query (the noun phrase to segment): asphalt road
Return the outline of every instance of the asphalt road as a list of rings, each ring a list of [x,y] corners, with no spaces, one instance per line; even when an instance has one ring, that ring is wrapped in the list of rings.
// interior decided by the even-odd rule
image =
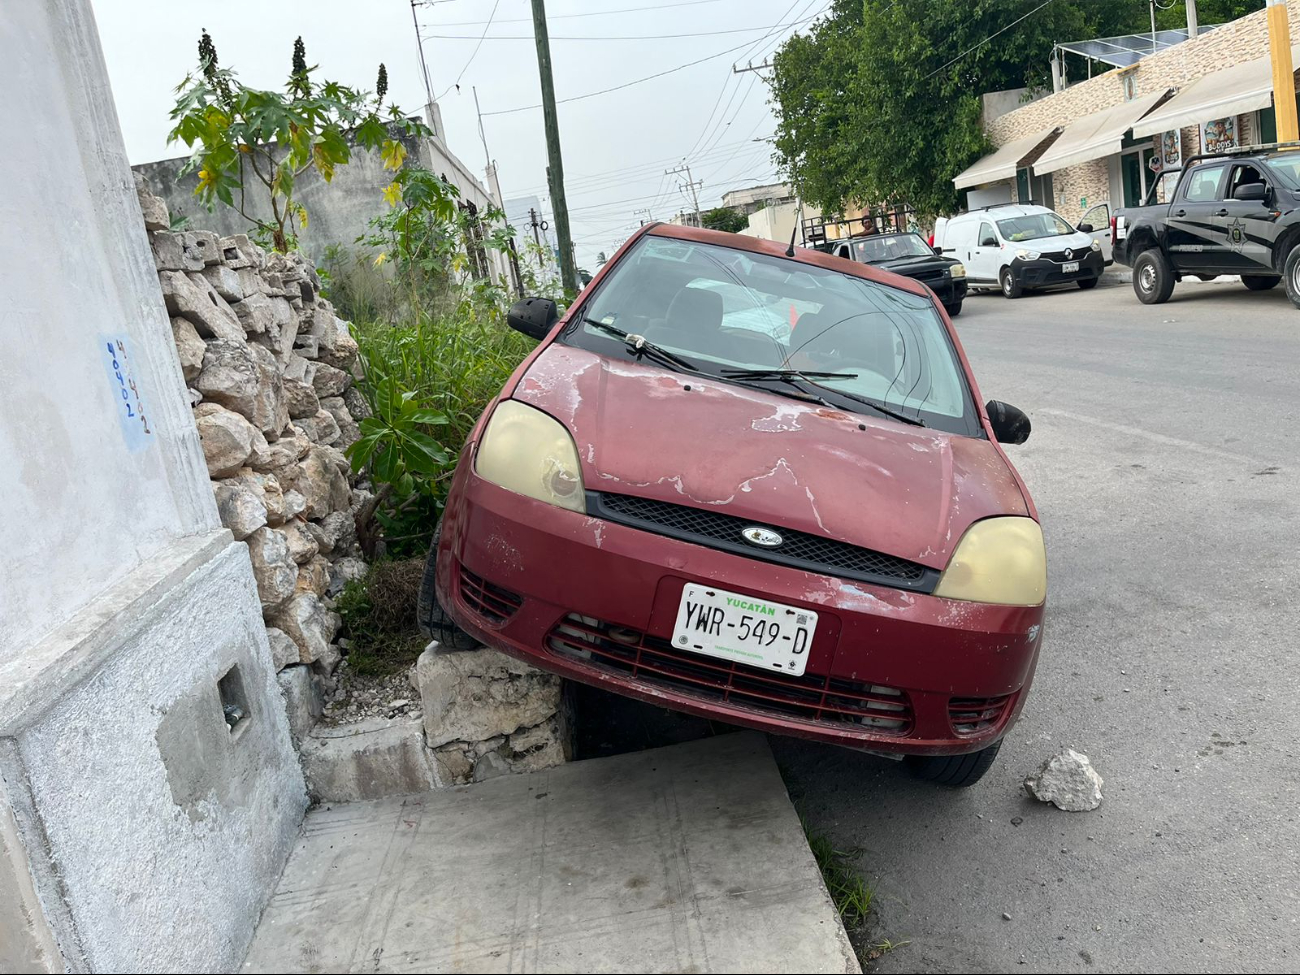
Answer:
[[[1009,451],[1036,499],[1048,542],[1050,587],[1044,650],[1029,703],[995,766],[977,787],[956,793],[912,782],[895,763],[809,743],[772,739],[788,785],[812,827],[828,832],[840,849],[862,848],[858,864],[875,886],[876,934],[905,945],[883,955],[876,970],[891,972],[1111,971],[1116,972],[1296,971],[1300,963],[1300,580],[1296,549],[1300,541],[1300,317],[1281,290],[1252,295],[1238,283],[1183,284],[1164,306],[1141,306],[1127,284],[1006,299],[996,295],[970,297],[957,324],[985,396],[1012,402],[1032,415],[1032,438]],[[1027,799],[1021,779],[1062,744],[1087,753],[1105,780],[1105,803],[1092,813],[1069,814]]]

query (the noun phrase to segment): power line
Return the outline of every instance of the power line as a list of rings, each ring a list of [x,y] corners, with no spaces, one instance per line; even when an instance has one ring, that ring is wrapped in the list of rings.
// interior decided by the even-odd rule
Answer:
[[[962,52],[939,68],[927,75],[921,80],[926,80],[941,72],[967,55],[986,44],[994,38],[1050,4],[1054,0],[1043,0],[1045,1],[1020,17],[991,34],[978,43]]]
[[[779,30],[784,28],[800,26],[814,18],[805,18],[804,20],[765,26],[694,32],[652,35],[648,34],[595,36],[591,35],[549,35],[550,40],[583,41],[618,41],[631,40],[636,41],[658,39],[677,39]],[[426,33],[420,35],[426,39],[484,40],[478,35]],[[485,39],[494,40],[533,40],[533,34],[518,34],[514,35],[494,35]]]
[[[668,8],[699,5],[710,3],[722,2],[722,0],[682,0],[680,2],[607,10],[568,14],[548,15],[548,21],[552,20],[611,15],[643,11],[656,11]],[[476,26],[483,25],[484,21],[474,21],[470,22],[449,22],[436,26]],[[498,23],[531,23],[531,18],[513,18],[496,21]]]
[[[444,98],[453,88],[457,88],[461,79],[474,60],[489,30],[501,0],[495,0],[491,13],[477,44],[466,63],[462,68],[455,80],[438,98]]]
[[[637,178],[631,174],[644,173],[643,178],[662,175],[662,168],[664,164],[678,161],[682,158],[681,153],[651,160],[631,166],[616,168],[578,176],[571,180],[566,179],[566,185],[587,184],[589,189],[594,188],[591,184],[604,183],[618,184]],[[717,146],[710,153],[701,155],[699,159],[716,154],[720,155],[724,151],[739,144],[728,142]],[[546,184],[535,184],[518,190],[519,193],[546,190]]]

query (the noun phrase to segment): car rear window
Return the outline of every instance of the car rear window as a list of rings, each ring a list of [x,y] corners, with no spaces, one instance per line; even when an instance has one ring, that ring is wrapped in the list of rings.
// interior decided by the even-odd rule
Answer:
[[[613,357],[635,358],[624,342],[583,319],[594,320],[644,338],[688,360],[701,372],[721,379],[725,370],[784,369],[849,374],[842,378],[816,378],[816,386],[802,381],[798,384],[845,410],[873,416],[873,411],[853,401],[861,396],[941,429],[973,436],[981,433],[962,365],[931,297],[813,265],[717,245],[645,235],[614,266],[565,329],[560,341]]]
[[[1195,170],[1187,177],[1183,192],[1183,198],[1189,202],[1208,202],[1216,199],[1218,185],[1225,165],[1220,163],[1199,168]]]

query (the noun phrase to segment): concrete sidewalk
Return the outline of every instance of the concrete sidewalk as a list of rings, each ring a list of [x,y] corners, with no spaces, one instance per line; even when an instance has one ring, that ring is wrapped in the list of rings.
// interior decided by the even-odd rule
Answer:
[[[764,737],[739,732],[656,750],[574,763],[552,770],[402,798],[321,808],[311,812],[243,968],[251,972],[859,972],[859,966],[825,888]]]

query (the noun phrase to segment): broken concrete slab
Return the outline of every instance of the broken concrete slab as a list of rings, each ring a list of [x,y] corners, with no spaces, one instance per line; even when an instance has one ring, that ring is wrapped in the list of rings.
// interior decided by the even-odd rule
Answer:
[[[390,721],[380,717],[346,725],[319,727],[302,742],[300,754],[309,794],[318,802],[352,802],[424,792],[435,787],[431,763],[425,749],[422,729],[419,720]]]
[[[760,734],[738,733],[661,749],[569,764],[560,768],[408,797],[317,808],[309,816],[242,969],[247,972],[322,971],[563,972],[619,971],[860,972],[765,740]]]

